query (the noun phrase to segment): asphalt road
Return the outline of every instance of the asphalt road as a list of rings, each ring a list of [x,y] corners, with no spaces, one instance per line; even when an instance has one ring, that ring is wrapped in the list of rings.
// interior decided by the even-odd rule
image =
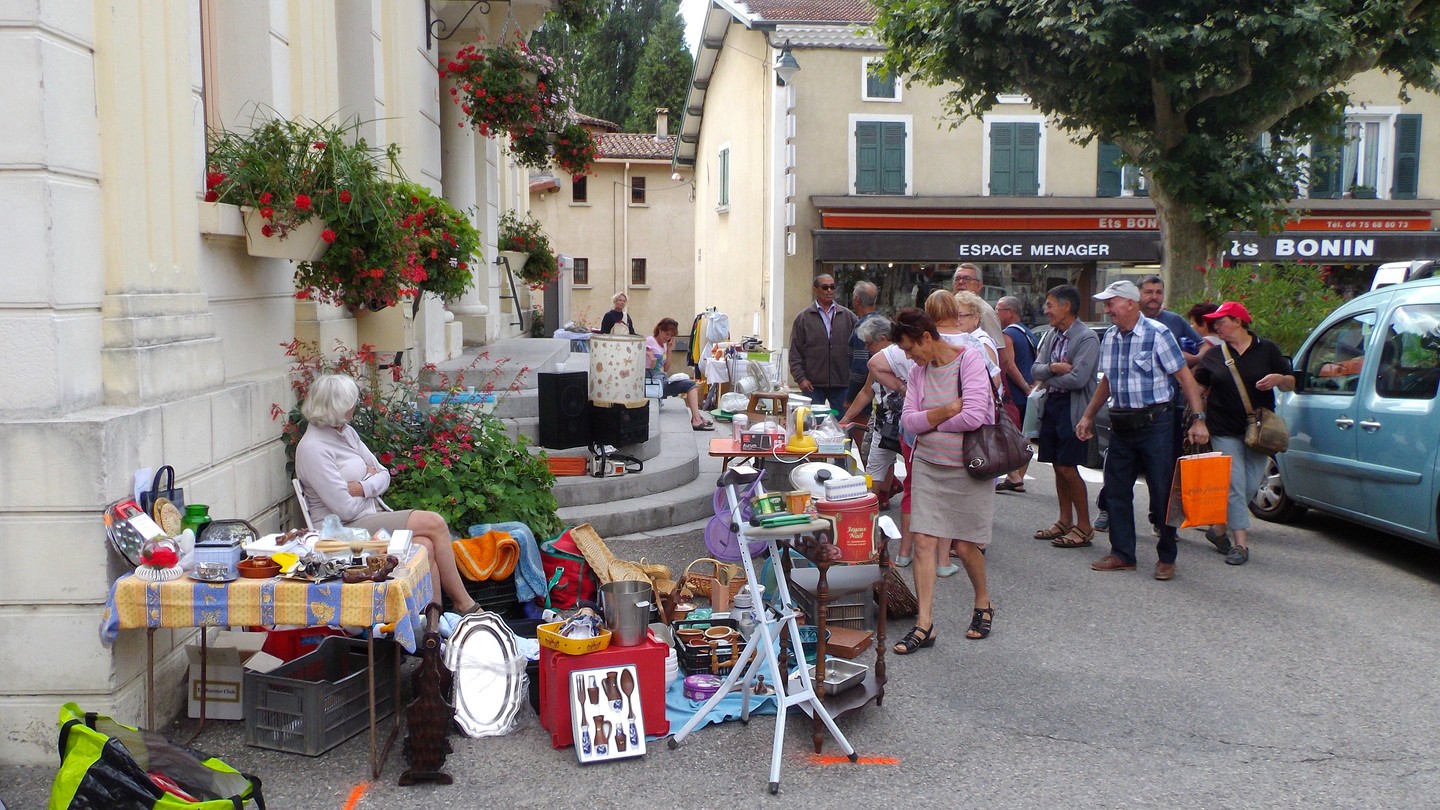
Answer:
[[[963,574],[940,584],[938,645],[909,657],[891,657],[886,702],[842,719],[840,726],[861,754],[894,764],[812,763],[807,722],[796,714],[787,735],[780,798],[765,793],[773,720],[701,729],[674,752],[656,744],[644,759],[580,768],[570,750],[552,751],[536,717],[508,738],[458,739],[446,768],[457,778],[453,787],[397,787],[404,761],[396,755],[355,806],[365,808],[779,806],[952,806],[998,808],[1426,807],[1440,802],[1440,736],[1431,683],[1440,667],[1440,633],[1434,620],[1440,553],[1311,513],[1296,527],[1257,523],[1249,565],[1228,567],[1195,530],[1183,532],[1176,580],[1155,582],[1153,540],[1142,539],[1139,571],[1101,574],[1087,568],[1106,549],[1057,550],[1030,534],[1055,519],[1050,469],[1037,465],[1026,493],[997,496],[995,541],[987,557],[996,614],[994,635],[982,642],[963,639],[972,596]],[[202,735],[196,745],[262,777],[271,808],[340,808],[366,774],[364,735],[317,759],[246,748],[237,722]],[[51,769],[0,769],[0,796],[13,808],[43,808]],[[681,565],[702,553],[694,532],[615,548],[616,553]],[[891,625],[892,639],[909,627],[899,620]]]

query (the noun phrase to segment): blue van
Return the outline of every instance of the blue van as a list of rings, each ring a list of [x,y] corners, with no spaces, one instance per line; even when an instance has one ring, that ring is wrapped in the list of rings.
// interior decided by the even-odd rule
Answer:
[[[1277,412],[1284,418],[1291,436],[1289,450],[1273,459],[1265,482],[1250,507],[1253,514],[1268,520],[1287,523],[1312,508],[1429,545],[1440,546],[1437,535],[1440,507],[1437,449],[1440,445],[1440,408],[1436,402],[1440,383],[1440,277],[1389,286],[1359,296],[1333,312],[1308,336],[1294,359],[1296,390],[1277,397]]]

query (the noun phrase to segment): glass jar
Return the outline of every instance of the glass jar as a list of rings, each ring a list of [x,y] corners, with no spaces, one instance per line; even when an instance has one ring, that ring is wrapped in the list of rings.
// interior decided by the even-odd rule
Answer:
[[[201,532],[211,519],[208,513],[208,505],[202,504],[187,504],[182,521],[182,530],[191,529],[197,540]]]

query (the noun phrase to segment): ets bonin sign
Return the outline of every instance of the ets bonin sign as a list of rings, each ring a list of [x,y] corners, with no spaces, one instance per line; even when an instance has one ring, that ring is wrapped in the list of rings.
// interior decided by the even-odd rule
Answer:
[[[1322,264],[1366,264],[1440,256],[1440,234],[1432,232],[1410,233],[1287,233],[1262,237],[1252,233],[1233,234],[1225,254],[1226,260],[1242,262],[1262,261],[1303,262]]]

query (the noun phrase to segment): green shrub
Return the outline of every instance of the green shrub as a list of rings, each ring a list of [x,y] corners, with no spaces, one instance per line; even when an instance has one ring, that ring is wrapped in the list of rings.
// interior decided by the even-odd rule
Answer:
[[[1326,284],[1324,274],[1315,265],[1270,263],[1266,264],[1244,264],[1203,269],[1204,287],[1198,294],[1171,301],[1167,307],[1183,316],[1195,303],[1235,301],[1244,305],[1253,317],[1252,327],[1257,334],[1273,341],[1288,355],[1293,355],[1316,325],[1345,300]]]

